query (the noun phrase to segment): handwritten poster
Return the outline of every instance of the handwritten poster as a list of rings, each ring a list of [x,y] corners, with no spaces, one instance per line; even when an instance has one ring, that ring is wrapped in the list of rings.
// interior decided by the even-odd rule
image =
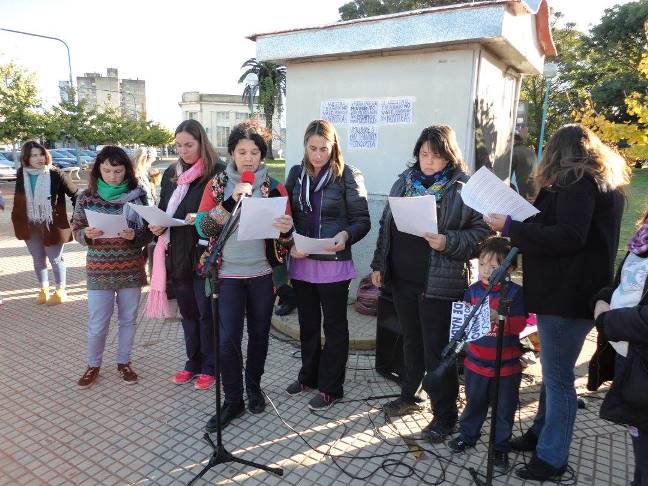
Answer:
[[[383,100],[380,105],[380,124],[407,124],[412,123],[412,111],[413,103],[411,99],[407,98],[402,98],[398,99],[393,99]]]
[[[347,100],[333,100],[329,101],[321,101],[321,118],[329,121],[334,124],[345,124],[348,122],[349,104]]]
[[[352,100],[349,105],[349,123],[354,124],[363,124],[374,125],[378,123],[379,111],[379,101],[377,100]]]
[[[489,300],[488,296],[471,321],[466,334],[468,342],[477,340],[489,333],[492,329],[492,325],[490,319],[490,313]],[[463,324],[465,319],[470,312],[473,306],[464,302],[461,301],[452,303],[451,315],[450,338],[451,340],[459,330]]]
[[[377,149],[378,139],[377,125],[350,125],[348,132],[348,149],[365,150],[373,150]]]

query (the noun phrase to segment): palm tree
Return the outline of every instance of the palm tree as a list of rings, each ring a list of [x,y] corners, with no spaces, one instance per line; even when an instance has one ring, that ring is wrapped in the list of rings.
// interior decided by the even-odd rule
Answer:
[[[248,76],[252,74],[256,75],[258,80],[257,85],[246,84],[242,96],[243,101],[251,104],[255,101],[254,96],[258,88],[258,94],[256,101],[264,114],[266,127],[271,134],[273,131],[273,118],[276,111],[280,118],[283,108],[283,97],[286,93],[286,67],[270,62],[259,61],[255,58],[250,58],[242,64],[241,68],[246,69],[240,77],[238,82],[243,83]],[[268,158],[273,159],[272,139],[269,140],[268,147]]]

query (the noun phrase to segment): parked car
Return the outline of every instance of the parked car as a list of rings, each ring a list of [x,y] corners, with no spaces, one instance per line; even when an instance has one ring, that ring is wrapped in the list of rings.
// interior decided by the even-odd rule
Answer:
[[[16,180],[17,176],[17,171],[14,167],[14,163],[8,159],[4,155],[0,155],[0,181],[11,181]]]
[[[83,153],[84,151],[80,149],[66,148],[64,149],[55,149],[59,152],[67,153],[71,158],[78,159],[80,166],[84,168],[93,163],[95,158],[94,156],[88,155]]]

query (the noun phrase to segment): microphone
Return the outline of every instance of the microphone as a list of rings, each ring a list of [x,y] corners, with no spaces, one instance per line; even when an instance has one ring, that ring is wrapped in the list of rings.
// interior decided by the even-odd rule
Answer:
[[[513,262],[519,250],[517,247],[512,247],[508,254],[497,269],[490,275],[489,280],[489,285],[494,285],[500,282]]]
[[[255,180],[254,173],[250,171],[244,171],[241,176],[241,183],[247,183],[251,185],[254,185]],[[250,197],[250,194],[242,194],[242,196],[249,197]]]

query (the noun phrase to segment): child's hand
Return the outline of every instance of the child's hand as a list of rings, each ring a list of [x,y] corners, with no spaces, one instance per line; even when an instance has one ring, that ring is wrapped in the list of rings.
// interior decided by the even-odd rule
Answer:
[[[93,239],[101,237],[103,235],[103,231],[99,229],[92,227],[87,227],[84,232],[84,236],[89,239]]]
[[[490,321],[493,322],[497,322],[499,318],[499,316],[498,312],[494,309],[490,309]]]

